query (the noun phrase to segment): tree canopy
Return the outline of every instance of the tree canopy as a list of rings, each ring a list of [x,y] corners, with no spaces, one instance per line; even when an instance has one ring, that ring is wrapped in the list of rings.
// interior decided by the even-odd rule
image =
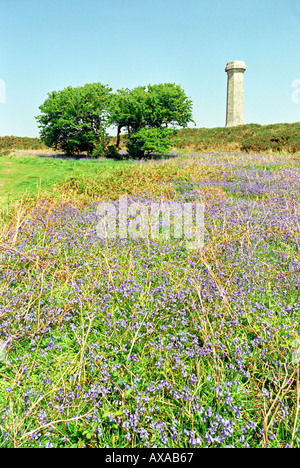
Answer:
[[[79,87],[68,87],[60,91],[53,91],[39,108],[42,113],[36,118],[39,123],[41,140],[48,146],[65,152],[69,154],[83,152],[97,156],[108,154],[112,157],[118,153],[121,130],[125,128],[128,136],[127,147],[129,154],[134,157],[142,157],[145,153],[167,151],[172,143],[176,127],[186,127],[189,122],[194,122],[192,118],[192,102],[186,95],[181,86],[173,83],[167,83],[136,87],[131,90],[127,88],[118,90],[114,94],[109,86],[97,82]],[[108,146],[109,136],[107,132],[108,126],[117,126],[117,141],[116,148]]]
[[[112,98],[110,110],[111,115],[110,120],[113,125],[117,126],[117,147],[119,147],[119,139],[122,128],[126,128],[129,138],[135,133],[144,128],[165,128],[186,127],[189,122],[193,122],[192,115],[192,102],[186,95],[181,86],[171,83],[150,85],[149,83],[148,88],[140,86],[131,90],[126,88],[117,91]],[[152,131],[151,136],[152,142],[154,133]],[[145,130],[142,137],[146,137]],[[155,133],[158,139],[158,132]],[[165,140],[166,131],[163,138]],[[136,136],[135,141],[139,141]]]
[[[55,91],[48,93],[48,97],[39,108],[42,114],[35,118],[39,121],[40,135],[41,138],[47,146],[64,151],[68,154],[75,153],[79,153],[85,151],[90,154],[97,148],[101,149],[105,147],[108,138],[107,129],[109,125],[109,114],[108,109],[111,98],[111,93],[112,89],[107,86],[100,83],[93,83],[78,87],[73,87],[69,86],[61,91]]]

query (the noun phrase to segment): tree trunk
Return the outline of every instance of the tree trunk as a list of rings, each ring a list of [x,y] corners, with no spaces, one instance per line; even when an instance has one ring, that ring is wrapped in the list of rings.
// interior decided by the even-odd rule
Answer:
[[[122,126],[120,125],[119,124],[117,131],[117,137],[116,148],[119,149],[120,141],[120,134]]]

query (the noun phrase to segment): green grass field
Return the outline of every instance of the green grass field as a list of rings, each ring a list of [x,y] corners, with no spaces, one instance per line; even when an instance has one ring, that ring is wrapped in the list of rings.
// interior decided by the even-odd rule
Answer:
[[[74,447],[149,448],[221,448],[300,447],[300,367],[300,248],[300,154],[215,152],[211,153],[187,153],[166,159],[137,162],[126,161],[69,159],[13,154],[0,156],[1,227],[0,232],[0,433],[0,448]],[[129,203],[138,202],[145,207],[154,202],[204,203],[204,248],[188,250],[184,239],[164,238],[162,230],[156,238],[147,237],[104,239],[97,237],[97,203],[106,200],[117,210],[119,195],[127,195]]]
[[[57,157],[53,158],[49,157],[41,157],[30,155],[0,155],[0,206],[4,206],[11,201],[35,196],[38,191],[49,189],[55,182],[71,176],[76,177],[84,174],[87,176],[94,176],[101,172],[104,176],[107,172],[111,172],[115,168],[120,166],[120,162],[105,160],[86,160],[66,159]]]

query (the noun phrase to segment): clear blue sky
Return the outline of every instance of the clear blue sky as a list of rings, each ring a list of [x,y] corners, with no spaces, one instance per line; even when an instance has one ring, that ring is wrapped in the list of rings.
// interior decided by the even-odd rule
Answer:
[[[142,85],[169,82],[180,84],[193,101],[193,114],[197,127],[223,127],[225,123],[227,77],[225,71],[226,63],[233,60],[242,60],[246,62],[247,69],[244,76],[244,91],[245,123],[256,123],[263,124],[300,121],[300,38],[300,0],[0,0],[0,135],[39,136],[39,131],[34,116],[39,114],[39,107],[51,91],[96,82],[110,85],[114,90]]]

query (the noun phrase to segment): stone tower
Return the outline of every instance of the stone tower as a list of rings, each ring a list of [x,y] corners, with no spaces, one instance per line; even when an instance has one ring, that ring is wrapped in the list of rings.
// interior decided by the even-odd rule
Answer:
[[[245,62],[241,61],[233,61],[228,63],[227,64],[225,70],[227,73],[227,98],[226,121],[226,127],[230,127],[244,124],[244,92],[243,88],[244,74],[246,67]]]

